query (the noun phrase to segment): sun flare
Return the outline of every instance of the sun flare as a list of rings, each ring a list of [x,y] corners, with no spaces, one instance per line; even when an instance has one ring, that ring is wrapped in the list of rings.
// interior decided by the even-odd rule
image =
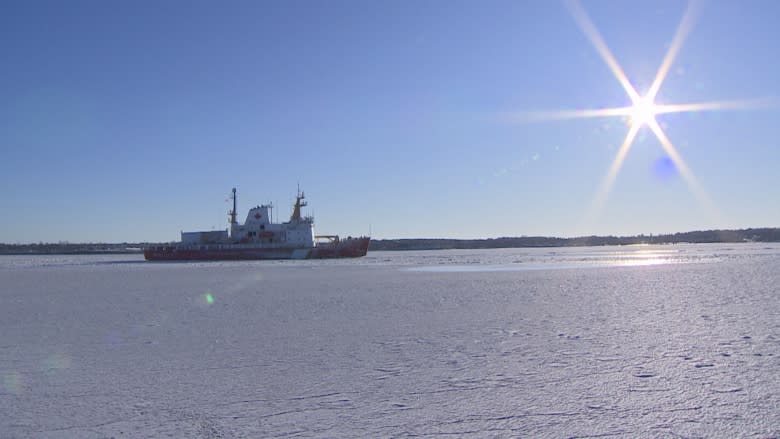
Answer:
[[[658,106],[654,104],[652,97],[648,96],[644,96],[636,100],[630,110],[631,123],[640,126],[652,124],[655,120],[655,116],[660,112]]]
[[[660,144],[669,163],[683,179],[694,196],[713,218],[718,218],[720,213],[681,155],[666,134],[657,120],[657,115],[674,113],[769,108],[775,108],[779,105],[777,100],[772,98],[748,99],[675,104],[656,104],[655,100],[687,36],[693,27],[701,3],[696,0],[690,0],[669,47],[646,94],[640,95],[624,72],[594,24],[578,0],[564,0],[575,21],[626,93],[632,105],[627,106],[545,111],[516,112],[511,115],[515,121],[526,122],[589,118],[620,117],[627,121],[628,130],[591,204],[590,212],[586,215],[588,221],[592,221],[603,208],[615,182],[618,174],[641,129],[647,127]]]
[[[705,208],[715,217],[719,216],[717,210],[704,189],[670,140],[657,120],[658,114],[720,110],[756,108],[774,104],[765,99],[729,101],[720,101],[686,104],[656,104],[655,100],[682,46],[684,40],[692,29],[699,7],[699,1],[690,0],[669,47],[646,94],[640,95],[631,82],[605,42],[600,33],[578,0],[566,0],[566,4],[574,19],[626,93],[632,105],[621,107],[565,110],[559,111],[532,111],[518,114],[520,121],[537,121],[582,118],[619,117],[625,118],[628,126],[628,131],[611,164],[593,200],[590,211],[587,216],[590,221],[601,211],[614,184],[618,174],[641,129],[647,127],[659,142],[667,158],[687,184],[692,193]]]

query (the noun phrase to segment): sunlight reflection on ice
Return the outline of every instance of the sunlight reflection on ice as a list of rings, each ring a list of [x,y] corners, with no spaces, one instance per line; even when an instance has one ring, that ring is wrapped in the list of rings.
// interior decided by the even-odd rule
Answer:
[[[591,252],[568,253],[564,252],[560,253],[552,252],[546,257],[520,258],[514,260],[510,263],[466,264],[456,260],[449,264],[429,265],[410,267],[404,267],[405,271],[432,272],[484,272],[582,268],[647,266],[673,264],[712,262],[720,262],[720,257],[714,255],[703,259],[701,255],[682,253],[677,249],[661,249],[634,247],[628,250],[608,248],[596,250]]]

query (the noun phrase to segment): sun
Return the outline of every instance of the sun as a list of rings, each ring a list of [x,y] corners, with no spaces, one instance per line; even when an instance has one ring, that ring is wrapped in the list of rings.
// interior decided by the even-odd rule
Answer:
[[[660,107],[654,104],[652,96],[644,96],[635,100],[632,107],[630,107],[629,114],[632,125],[636,125],[640,127],[646,125],[652,125],[655,121],[655,117],[660,111]]]
[[[516,113],[520,121],[538,121],[580,118],[620,117],[627,119],[628,131],[613,160],[594,198],[588,217],[593,218],[603,207],[619,172],[642,127],[647,127],[655,136],[669,161],[684,180],[693,194],[704,207],[716,217],[720,216],[710,198],[656,119],[659,114],[721,110],[734,110],[776,107],[777,101],[769,98],[678,104],[656,104],[655,100],[683,44],[684,40],[692,28],[699,8],[697,0],[690,0],[669,47],[648,90],[642,96],[634,87],[617,61],[599,32],[578,0],[566,0],[566,4],[574,19],[626,93],[632,105],[621,107],[563,110],[555,111],[536,111]]]

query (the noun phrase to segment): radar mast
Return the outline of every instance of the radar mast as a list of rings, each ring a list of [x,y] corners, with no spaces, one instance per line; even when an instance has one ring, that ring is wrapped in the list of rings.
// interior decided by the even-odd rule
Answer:
[[[297,221],[301,221],[302,217],[301,216],[301,208],[307,206],[307,204],[304,200],[305,196],[303,192],[301,191],[298,185],[298,192],[296,196],[296,200],[293,212],[290,219],[291,222]]]
[[[236,188],[232,188],[232,194],[230,198],[233,200],[233,207],[231,211],[229,212],[230,224],[232,225],[237,224],[236,218],[237,214],[236,205]]]

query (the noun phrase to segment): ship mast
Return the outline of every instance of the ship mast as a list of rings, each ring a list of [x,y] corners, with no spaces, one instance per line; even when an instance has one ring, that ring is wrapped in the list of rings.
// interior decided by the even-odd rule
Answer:
[[[303,192],[300,191],[300,187],[298,187],[298,192],[296,197],[296,201],[293,212],[290,219],[291,222],[296,221],[301,221],[301,207],[307,206],[307,202],[303,201],[305,197]]]
[[[232,191],[231,199],[233,200],[233,207],[231,211],[229,213],[230,220],[230,224],[233,225],[237,223],[236,218],[237,214],[236,205],[236,188],[233,188]]]

